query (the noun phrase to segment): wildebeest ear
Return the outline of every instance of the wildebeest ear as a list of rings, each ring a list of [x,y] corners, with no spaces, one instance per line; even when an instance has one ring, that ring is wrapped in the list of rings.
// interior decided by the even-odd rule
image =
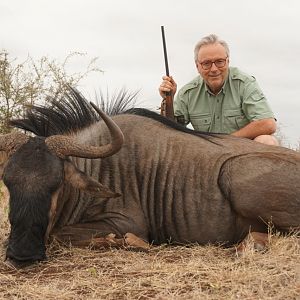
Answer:
[[[95,195],[106,198],[119,197],[121,194],[112,191],[107,187],[101,184],[92,178],[88,176],[81,171],[77,168],[70,162],[65,160],[64,164],[65,180],[70,183],[73,187],[80,189],[90,194]]]

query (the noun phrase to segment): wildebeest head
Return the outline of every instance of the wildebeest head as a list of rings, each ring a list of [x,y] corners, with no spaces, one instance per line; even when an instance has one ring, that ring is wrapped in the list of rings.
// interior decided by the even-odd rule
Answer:
[[[0,136],[0,151],[6,151],[8,158],[1,168],[3,181],[8,189],[10,196],[9,205],[10,203],[9,219],[11,226],[6,255],[8,263],[18,267],[30,264],[35,261],[40,261],[46,258],[45,252],[46,248],[45,243],[53,222],[60,190],[65,180],[75,187],[97,195],[101,197],[116,197],[120,194],[111,191],[106,187],[83,173],[72,164],[68,156],[92,158],[102,158],[112,155],[120,149],[123,142],[123,135],[115,123],[100,111],[97,110],[111,132],[112,140],[110,144],[97,147],[79,144],[72,138],[68,136],[58,135],[47,137],[30,137],[20,132]]]

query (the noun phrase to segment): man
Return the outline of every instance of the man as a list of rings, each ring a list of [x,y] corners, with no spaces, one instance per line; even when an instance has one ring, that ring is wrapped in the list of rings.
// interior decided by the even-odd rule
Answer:
[[[242,72],[237,68],[229,67],[229,48],[226,42],[221,40],[216,35],[212,34],[200,40],[195,47],[194,53],[194,57],[197,69],[200,75],[187,84],[182,87],[179,91],[174,102],[174,114],[177,121],[185,125],[191,123],[194,129],[209,132],[227,133],[235,136],[248,138],[263,143],[273,145],[278,145],[278,142],[272,134],[276,131],[276,124],[274,116],[269,106],[265,97],[257,83],[254,77],[248,75]],[[164,98],[166,92],[170,92],[174,96],[178,86],[172,77],[164,76],[163,81],[159,88],[160,95]]]

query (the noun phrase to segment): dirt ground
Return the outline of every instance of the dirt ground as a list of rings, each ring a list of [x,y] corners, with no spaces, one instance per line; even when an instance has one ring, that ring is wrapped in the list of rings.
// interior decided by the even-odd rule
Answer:
[[[270,249],[264,253],[257,252],[249,246],[242,257],[237,257],[234,247],[229,249],[213,246],[204,246],[193,245],[189,247],[168,246],[154,247],[148,253],[128,251],[119,249],[99,250],[81,249],[62,246],[54,242],[50,246],[48,250],[48,261],[40,263],[22,270],[13,270],[4,263],[5,257],[5,249],[3,244],[9,232],[7,195],[2,192],[0,202],[0,299],[300,299],[300,239],[294,235],[286,237],[275,235],[270,235]]]

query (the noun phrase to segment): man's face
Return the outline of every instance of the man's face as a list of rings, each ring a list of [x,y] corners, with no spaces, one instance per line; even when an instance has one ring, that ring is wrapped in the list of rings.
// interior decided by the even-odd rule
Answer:
[[[228,73],[229,65],[229,60],[225,49],[219,42],[214,44],[206,45],[201,47],[198,53],[198,59],[196,63],[197,68],[199,73],[210,89],[216,95],[221,89],[227,77]]]

